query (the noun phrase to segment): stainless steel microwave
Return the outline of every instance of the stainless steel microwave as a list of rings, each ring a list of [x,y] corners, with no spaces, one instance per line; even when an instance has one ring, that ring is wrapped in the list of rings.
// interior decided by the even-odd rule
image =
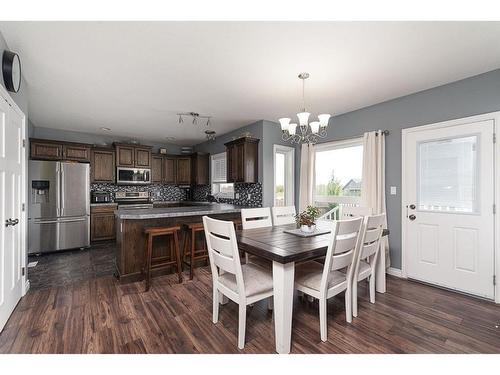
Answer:
[[[151,169],[131,168],[121,167],[117,167],[117,171],[116,176],[118,185],[140,185],[151,184]]]

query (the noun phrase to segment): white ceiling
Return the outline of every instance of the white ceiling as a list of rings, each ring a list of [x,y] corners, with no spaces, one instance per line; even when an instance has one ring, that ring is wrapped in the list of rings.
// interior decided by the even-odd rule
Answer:
[[[187,121],[178,125],[177,112],[193,111],[214,116],[212,128],[221,134],[260,119],[275,120],[280,117],[294,115],[300,108],[301,83],[296,77],[300,71],[308,71],[311,76],[306,85],[308,108],[313,114],[324,113],[339,114],[499,68],[500,64],[500,22],[266,22],[0,22],[0,29],[10,49],[20,54],[25,78],[29,87],[29,115],[35,126],[101,133],[100,127],[110,127],[112,134],[144,140],[165,141],[165,137],[175,137],[178,144],[193,144],[204,140],[204,125],[194,125]]]

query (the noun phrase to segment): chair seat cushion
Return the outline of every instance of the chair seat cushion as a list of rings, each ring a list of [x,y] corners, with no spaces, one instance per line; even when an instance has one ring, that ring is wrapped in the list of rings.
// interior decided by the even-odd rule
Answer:
[[[251,297],[261,293],[272,292],[273,288],[273,282],[272,273],[264,268],[254,264],[250,263],[241,265],[246,297]],[[236,293],[238,292],[235,274],[225,273],[219,277],[219,282]]]
[[[323,270],[324,266],[319,263],[314,261],[309,261],[311,262],[306,262],[297,266],[295,272],[295,284],[319,291],[320,289],[321,279],[323,274]],[[346,282],[346,276],[344,273],[337,271],[331,271],[330,274],[330,281],[329,279],[328,289],[332,288]]]

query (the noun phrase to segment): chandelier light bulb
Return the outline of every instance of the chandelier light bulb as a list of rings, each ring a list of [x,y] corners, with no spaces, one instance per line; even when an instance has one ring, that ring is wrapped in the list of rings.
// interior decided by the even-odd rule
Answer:
[[[280,117],[279,122],[281,126],[281,130],[283,131],[287,131],[289,128],[290,123],[291,119],[289,118],[281,118]]]
[[[297,114],[297,116],[299,120],[299,125],[302,126],[306,126],[308,125],[308,121],[310,114],[309,112],[301,112]]]
[[[322,114],[318,115],[319,122],[321,127],[327,127],[329,120],[331,116],[330,114]]]
[[[314,121],[309,124],[311,128],[311,131],[313,134],[317,134],[319,131],[320,126],[320,122],[318,121]]]
[[[288,131],[290,135],[295,135],[296,133],[297,124],[295,123],[290,123],[289,126]]]

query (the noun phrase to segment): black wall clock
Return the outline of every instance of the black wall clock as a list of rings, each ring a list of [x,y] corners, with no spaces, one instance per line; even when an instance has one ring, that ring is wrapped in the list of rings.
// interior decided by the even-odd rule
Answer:
[[[19,91],[21,84],[21,64],[19,56],[15,53],[7,50],[5,50],[3,54],[2,63],[2,70],[4,83],[6,87],[9,91],[17,93]]]

